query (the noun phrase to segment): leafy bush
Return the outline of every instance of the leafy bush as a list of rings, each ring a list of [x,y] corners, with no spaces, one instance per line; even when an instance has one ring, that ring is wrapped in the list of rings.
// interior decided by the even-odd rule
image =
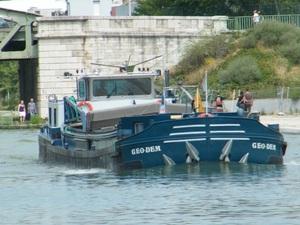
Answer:
[[[295,27],[294,28],[283,34],[282,35],[279,39],[279,43],[282,45],[286,45],[293,42],[298,43],[300,42],[300,29]]]
[[[260,81],[262,77],[262,74],[258,65],[253,57],[249,56],[242,56],[239,58],[237,58],[230,62],[226,69],[221,70],[218,74],[220,83],[222,84],[226,84],[231,83],[238,85],[246,85],[250,83]]]
[[[30,123],[33,124],[39,125],[40,124],[44,123],[43,117],[42,119],[40,116],[36,115],[32,116],[30,119]]]
[[[241,46],[244,48],[254,48],[257,42],[261,42],[265,47],[271,47],[284,45],[288,44],[292,42],[300,42],[300,29],[295,26],[282,23],[274,21],[266,21],[256,26],[248,32],[247,32],[245,36],[241,41]]]
[[[4,99],[6,100],[2,101],[2,108],[8,110],[15,110],[17,106],[19,101],[19,97],[18,93],[11,93],[10,98],[8,99]]]
[[[293,64],[300,64],[300,29],[292,25],[289,25],[277,22],[268,22],[264,22],[255,27],[254,29],[247,33],[247,34],[241,41],[241,46],[245,48],[251,48],[255,47],[256,43],[258,42],[262,43],[264,47],[276,47],[275,50],[277,51],[289,60]]]
[[[295,29],[295,27],[294,26],[281,23],[272,21],[268,21],[260,24],[253,29],[253,33],[257,41],[261,41],[263,45],[267,47],[271,47],[277,45],[282,44],[282,40],[281,38],[283,35],[288,33]]]
[[[186,50],[182,58],[175,68],[175,74],[186,74],[191,72],[197,69],[201,66],[205,64],[206,59],[210,57],[217,58],[221,58],[227,55],[229,51],[231,48],[230,42],[231,36],[221,35],[215,37],[208,41],[206,41],[200,40],[191,44]]]
[[[291,63],[296,64],[300,64],[300,43],[299,43],[292,42],[288,44],[281,47],[280,50],[280,51]]]
[[[218,58],[222,58],[227,55],[233,46],[230,44],[232,41],[232,36],[220,35],[214,38],[209,42],[205,45],[204,50],[205,48],[206,53],[209,57]]]
[[[198,42],[194,43],[192,43],[192,45],[188,47],[184,54],[182,59],[180,61],[176,67],[176,74],[179,73],[183,74],[188,73],[192,71],[202,65],[203,65],[205,58],[205,54],[206,53],[202,52],[202,47],[200,43]]]
[[[256,39],[254,35],[255,34],[250,34],[245,37],[241,39],[241,47],[244,48],[248,49],[250,48],[254,48],[256,45],[257,40]]]
[[[300,88],[291,88],[289,93],[289,97],[294,101],[296,101],[300,99]]]
[[[19,76],[18,78],[18,62],[16,61],[1,61],[0,64],[0,94],[3,98],[3,101],[1,105],[2,105],[4,109],[8,109],[11,110],[15,108],[17,104],[18,100]],[[8,93],[10,94],[10,98],[8,99],[7,100]]]
[[[0,125],[11,125],[13,122],[12,117],[8,116],[2,117],[4,116],[0,117]]]

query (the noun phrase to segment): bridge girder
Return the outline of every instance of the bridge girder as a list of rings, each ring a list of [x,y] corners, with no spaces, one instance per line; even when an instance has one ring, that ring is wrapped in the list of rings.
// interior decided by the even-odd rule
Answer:
[[[6,33],[1,41],[0,46],[0,60],[23,59],[29,59],[38,57],[37,39],[35,36],[36,31],[35,24],[36,18],[41,16],[36,14],[19,11],[1,8],[0,9],[0,16],[4,19],[9,21],[13,21],[14,26],[7,28],[0,28],[0,32]]]

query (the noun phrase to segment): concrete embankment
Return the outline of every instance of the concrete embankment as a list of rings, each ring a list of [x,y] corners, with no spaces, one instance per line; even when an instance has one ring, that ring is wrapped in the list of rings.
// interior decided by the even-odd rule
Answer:
[[[21,124],[5,125],[1,125],[0,123],[0,129],[38,129],[42,127],[42,125],[36,124]]]
[[[300,134],[300,115],[276,115],[264,115],[260,116],[260,122],[266,125],[269,124],[279,124],[280,130],[281,132],[286,133]]]

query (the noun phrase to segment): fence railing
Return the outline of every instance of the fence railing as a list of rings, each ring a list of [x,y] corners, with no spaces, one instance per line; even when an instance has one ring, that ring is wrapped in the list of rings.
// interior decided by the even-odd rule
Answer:
[[[253,27],[255,25],[254,24],[252,20],[252,16],[241,16],[239,17],[229,18],[227,22],[227,28],[230,30],[234,30],[238,31],[239,30],[245,30]],[[275,21],[283,23],[290,24],[300,27],[300,14],[291,14],[287,15],[261,15],[260,18],[260,22],[265,21]]]
[[[300,100],[300,87],[285,87],[281,86],[283,87],[272,87],[256,90],[250,90],[252,94],[255,99],[281,99],[281,98],[294,100],[296,101]],[[245,92],[245,90],[242,90],[236,89],[234,90],[229,90],[225,91],[217,90],[210,90],[210,94],[213,96],[210,98],[214,99],[214,98],[218,92],[221,93],[224,98],[228,100],[232,99],[236,99],[239,95],[241,90]]]

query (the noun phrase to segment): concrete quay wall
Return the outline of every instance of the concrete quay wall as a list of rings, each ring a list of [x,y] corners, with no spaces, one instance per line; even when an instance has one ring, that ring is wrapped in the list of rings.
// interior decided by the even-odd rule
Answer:
[[[253,105],[251,110],[254,111],[259,112],[262,114],[273,115],[277,115],[277,114],[281,115],[284,114],[288,115],[297,114],[300,112],[300,100],[294,100],[287,98],[284,99],[276,98],[268,99],[254,99]],[[237,100],[225,100],[224,103],[224,107],[226,111],[236,111],[237,109],[236,104]]]
[[[73,95],[76,88],[75,79],[66,79],[64,73],[66,72],[77,75],[99,71],[102,73],[114,73],[118,71],[117,68],[93,66],[91,63],[99,63],[115,65],[122,65],[130,56],[130,64],[135,64],[159,55],[164,57],[140,65],[140,67],[145,67],[151,70],[170,68],[178,62],[183,53],[184,48],[193,41],[201,39],[205,39],[223,32],[227,32],[227,17],[222,16],[206,17],[157,17],[143,16],[141,17],[46,17],[38,18],[38,47],[39,61],[38,90],[38,103],[40,107],[40,114],[45,117],[47,114],[47,98],[49,94],[56,94],[60,100],[64,96]]]

